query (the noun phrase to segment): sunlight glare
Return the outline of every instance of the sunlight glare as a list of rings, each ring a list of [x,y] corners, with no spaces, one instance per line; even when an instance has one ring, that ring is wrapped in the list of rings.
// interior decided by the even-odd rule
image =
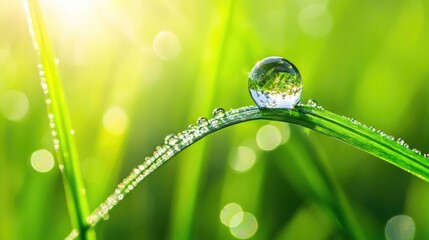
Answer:
[[[54,13],[56,15],[62,20],[68,24],[73,25],[81,25],[86,22],[90,21],[94,11],[97,1],[85,0],[75,0],[71,1],[67,0],[41,0],[42,5],[47,8],[48,12]]]

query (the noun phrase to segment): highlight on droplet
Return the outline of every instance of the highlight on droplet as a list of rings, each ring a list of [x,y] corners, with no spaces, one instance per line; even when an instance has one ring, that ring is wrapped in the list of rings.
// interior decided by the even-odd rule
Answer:
[[[385,227],[385,235],[387,240],[410,240],[414,239],[415,233],[415,225],[414,221],[410,216],[404,215],[396,215],[388,220]]]
[[[270,124],[269,124],[262,126],[258,131],[256,137],[256,142],[259,148],[266,151],[270,151],[273,150],[279,146],[282,142],[282,135],[280,131],[277,127]]]
[[[232,169],[239,172],[245,172],[252,168],[256,161],[256,155],[255,151],[251,148],[244,146],[239,146],[236,151],[236,152],[231,159],[229,163]]]
[[[180,52],[181,48],[181,46],[179,38],[173,33],[169,31],[161,31],[154,37],[153,42],[153,49],[156,55],[161,59],[166,61],[171,60],[177,57]]]
[[[42,173],[49,172],[54,166],[54,158],[51,152],[45,149],[41,149],[32,153],[30,161],[31,161],[31,165],[33,168],[35,170]]]
[[[237,214],[232,217],[231,221],[234,221],[235,218],[240,218],[241,220],[239,224],[233,227],[230,227],[230,232],[235,238],[242,239],[248,239],[254,236],[258,229],[258,223],[256,218],[252,213],[248,212],[243,212],[239,217]]]
[[[124,110],[122,108],[118,107],[111,107],[104,113],[103,118],[103,125],[104,129],[110,133],[117,135],[120,135],[124,133],[128,127],[129,122],[128,117]]]
[[[237,226],[241,223],[243,214],[243,210],[241,206],[237,203],[231,202],[224,206],[224,207],[221,211],[220,215],[220,219],[223,224],[228,227],[233,227]]]
[[[0,95],[0,111],[5,118],[11,121],[19,121],[23,119],[27,114],[29,110],[29,101],[27,97],[23,92],[14,90],[10,90],[5,92]]]

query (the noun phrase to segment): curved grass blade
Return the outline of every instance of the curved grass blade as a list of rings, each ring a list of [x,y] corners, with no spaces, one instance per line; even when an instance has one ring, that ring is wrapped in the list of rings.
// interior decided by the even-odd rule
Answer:
[[[48,109],[48,114],[58,162],[62,175],[70,218],[72,227],[77,229],[73,236],[82,239],[95,239],[95,232],[89,228],[85,218],[89,213],[89,208],[86,195],[75,143],[72,134],[72,130],[67,108],[62,90],[59,73],[57,68],[49,39],[43,18],[40,6],[37,0],[28,0],[24,2],[30,32],[35,50],[40,62],[39,67],[42,88],[45,94],[45,98]]]
[[[95,226],[101,219],[107,217],[110,210],[115,206],[146,177],[161,166],[171,158],[200,139],[216,131],[229,126],[248,121],[265,119],[293,123],[313,130],[335,138],[376,156],[424,180],[429,182],[429,159],[421,155],[418,151],[409,149],[401,140],[395,141],[394,138],[372,128],[369,128],[355,120],[337,115],[313,104],[303,105],[301,104],[291,110],[279,109],[260,109],[255,106],[251,106],[234,109],[222,114],[218,114],[213,118],[209,120],[199,121],[198,126],[193,126],[175,135],[170,135],[166,137],[164,146],[158,146],[152,157],[147,157],[143,163],[135,168],[128,177],[127,177],[119,184],[115,190],[87,219],[91,226]]]

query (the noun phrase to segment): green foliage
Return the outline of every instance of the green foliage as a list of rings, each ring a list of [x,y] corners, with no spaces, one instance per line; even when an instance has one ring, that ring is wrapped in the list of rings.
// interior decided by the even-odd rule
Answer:
[[[81,234],[80,239],[95,239],[95,232],[86,230],[89,228],[86,219],[89,213],[89,209],[86,194],[86,190],[84,186],[76,148],[72,132],[73,131],[71,125],[66,104],[64,98],[60,79],[49,39],[38,0],[27,0],[25,4],[30,32],[36,52],[39,55],[41,64],[39,66],[42,88],[45,94],[48,111],[48,116],[51,126],[54,145],[56,150],[58,163],[62,174],[66,198],[72,225]]]
[[[352,117],[405,140],[412,147],[428,153],[429,132],[425,130],[429,117],[426,105],[429,88],[427,78],[429,46],[428,17],[429,5],[424,1],[365,1],[354,2],[332,1],[253,1],[151,1],[57,1],[45,0],[42,6],[53,49],[58,58],[64,95],[67,101],[81,163],[90,209],[95,209],[124,177],[170,133],[186,127],[190,121],[204,115],[218,105],[228,109],[252,104],[247,87],[247,74],[257,60],[274,55],[286,57],[299,67],[305,85],[301,99],[314,98],[335,113]],[[405,214],[413,218],[416,226],[416,239],[429,239],[428,216],[429,187],[426,182],[370,155],[318,133],[291,125],[274,122],[253,121],[223,130],[197,143],[148,178],[124,201],[110,213],[110,220],[98,224],[95,229],[100,239],[174,239],[178,231],[194,239],[233,239],[229,229],[219,221],[219,214],[226,204],[235,202],[256,216],[259,226],[254,239],[322,239],[343,238],[344,232],[357,231],[372,239],[383,239],[385,225],[393,215]],[[71,225],[58,166],[46,173],[36,172],[30,162],[31,155],[40,148],[54,152],[36,61],[21,0],[0,1],[0,153],[0,239],[60,239],[70,232]],[[285,139],[275,150],[261,150],[256,141],[256,134],[265,125],[276,127]],[[238,151],[244,147],[254,150],[255,164],[245,172],[233,169]],[[380,141],[375,133],[373,140],[391,155],[400,156],[395,163],[401,163],[415,155],[408,150],[390,151],[395,142]],[[181,49],[169,52],[153,42],[165,36],[177,45],[171,35],[159,35],[163,31],[174,33]],[[346,223],[339,211],[349,212],[355,213],[357,225],[341,226],[336,222]],[[12,90],[26,95],[27,104],[8,97]],[[332,195],[327,179],[333,179],[332,184],[345,193]],[[418,156],[410,167],[423,168]],[[349,204],[340,201],[343,195],[349,200]],[[361,130],[353,135],[362,139]],[[309,228],[316,230],[318,235],[312,235]]]

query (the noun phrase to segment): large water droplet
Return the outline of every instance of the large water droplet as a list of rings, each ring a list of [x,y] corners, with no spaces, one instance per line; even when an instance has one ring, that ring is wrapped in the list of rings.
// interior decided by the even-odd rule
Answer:
[[[280,57],[268,57],[258,62],[251,71],[248,78],[250,93],[255,103],[261,108],[283,108],[290,109],[294,107],[299,101],[303,86],[301,76],[297,68],[292,63],[285,59]]]

